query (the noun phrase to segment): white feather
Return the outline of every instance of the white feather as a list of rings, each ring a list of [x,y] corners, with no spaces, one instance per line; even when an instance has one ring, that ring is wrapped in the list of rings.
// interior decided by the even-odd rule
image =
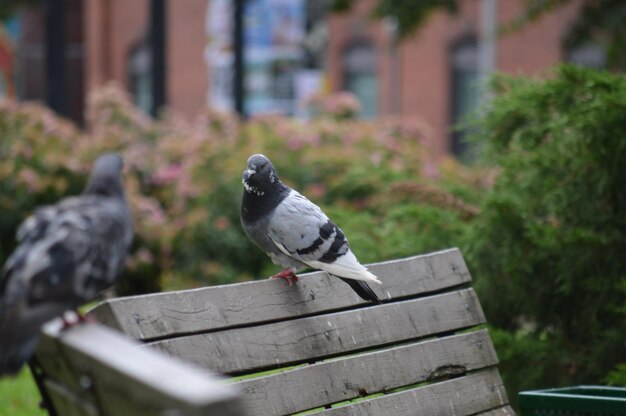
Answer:
[[[366,267],[360,264],[350,249],[345,255],[339,257],[332,263],[328,263],[317,261],[310,261],[305,263],[311,267],[325,271],[330,274],[341,277],[346,278],[379,284],[383,284],[375,275],[368,271]]]
[[[347,253],[337,258],[333,263],[329,263],[318,261],[308,261],[300,260],[312,268],[321,270],[333,275],[345,278],[375,283],[380,285],[383,283],[364,266],[359,263],[356,257],[350,249]],[[293,255],[280,243],[274,240],[272,240],[281,251],[286,255],[292,257]]]

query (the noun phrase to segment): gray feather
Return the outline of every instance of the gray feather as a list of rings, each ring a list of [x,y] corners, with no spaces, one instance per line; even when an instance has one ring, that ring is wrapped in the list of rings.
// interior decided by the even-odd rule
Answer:
[[[286,268],[292,268],[298,270],[306,267],[307,265],[282,252],[271,238],[268,232],[270,226],[271,216],[268,216],[247,224],[242,222],[244,230],[249,239],[270,257],[273,263]]]
[[[305,263],[309,261],[318,261],[333,250],[332,246],[339,230],[322,211],[319,207],[293,189],[276,209],[268,224],[268,235],[272,241],[281,245],[289,254],[293,258]],[[348,242],[344,237],[340,248],[346,250]],[[325,226],[330,228],[328,234],[324,234],[323,230]]]
[[[123,268],[133,236],[132,220],[121,182],[122,161],[118,155],[106,154],[97,160],[86,188],[82,195],[65,199],[54,205],[40,208],[22,223],[17,232],[19,245],[4,265],[2,279],[0,283],[0,374],[16,372],[32,353],[42,324],[68,310],[94,299],[103,290],[111,286]]]

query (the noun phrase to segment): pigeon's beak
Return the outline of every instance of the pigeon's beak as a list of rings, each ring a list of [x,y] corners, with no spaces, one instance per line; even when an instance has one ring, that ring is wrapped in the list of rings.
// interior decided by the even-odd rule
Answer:
[[[254,170],[250,169],[246,169],[243,173],[243,175],[242,179],[247,182],[251,176],[255,174],[257,172]]]

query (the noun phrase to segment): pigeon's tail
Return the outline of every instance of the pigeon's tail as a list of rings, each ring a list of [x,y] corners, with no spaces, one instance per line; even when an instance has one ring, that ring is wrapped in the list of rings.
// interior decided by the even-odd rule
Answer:
[[[344,278],[337,276],[343,281],[347,283],[363,300],[380,303],[381,301],[380,299],[367,283],[363,281]]]
[[[31,330],[24,327],[20,327],[21,322],[10,322],[6,315],[0,318],[0,377],[7,375],[16,375],[22,367],[34,353],[39,339],[39,333],[38,328]]]
[[[2,338],[0,341],[0,377],[7,375],[13,376],[17,374],[25,363],[27,362],[34,353],[39,339],[39,335],[37,331],[29,336],[17,339],[6,339]],[[1,338],[6,334],[0,334]]]
[[[40,327],[43,322],[38,319],[34,322],[30,319],[32,316],[24,316],[14,310],[3,308],[0,301],[0,377],[7,375],[16,375],[22,367],[31,357],[35,352],[40,336]]]
[[[360,264],[351,250],[348,250],[345,254],[340,256],[330,263],[319,261],[309,261],[305,263],[311,267],[325,271],[330,274],[350,279],[357,280],[369,283],[374,283],[381,285],[382,283],[375,275],[368,271],[366,267]]]

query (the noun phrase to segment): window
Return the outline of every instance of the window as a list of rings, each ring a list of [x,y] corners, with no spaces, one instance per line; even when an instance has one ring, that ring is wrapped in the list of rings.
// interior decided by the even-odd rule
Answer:
[[[145,112],[149,114],[152,108],[153,96],[152,92],[151,69],[151,56],[150,49],[148,42],[142,41],[137,44],[132,50],[130,55],[129,64],[130,91],[132,95],[134,103]]]
[[[571,63],[588,68],[598,69],[602,69],[606,68],[606,60],[607,62],[606,52],[600,44],[593,42],[588,42],[581,45],[570,48],[566,54],[566,60]]]
[[[463,160],[467,160],[471,158],[466,140],[466,131],[460,127],[466,116],[476,109],[479,103],[479,93],[478,44],[475,38],[466,38],[456,43],[451,50],[451,97],[452,101],[451,106],[451,120],[453,128],[452,134],[451,147],[452,153]]]
[[[344,53],[344,88],[349,91],[355,94],[361,103],[361,108],[360,117],[367,118],[372,118],[376,116],[378,112],[378,82],[376,72],[376,56],[375,51],[370,42],[360,42],[352,45],[347,48]]]

